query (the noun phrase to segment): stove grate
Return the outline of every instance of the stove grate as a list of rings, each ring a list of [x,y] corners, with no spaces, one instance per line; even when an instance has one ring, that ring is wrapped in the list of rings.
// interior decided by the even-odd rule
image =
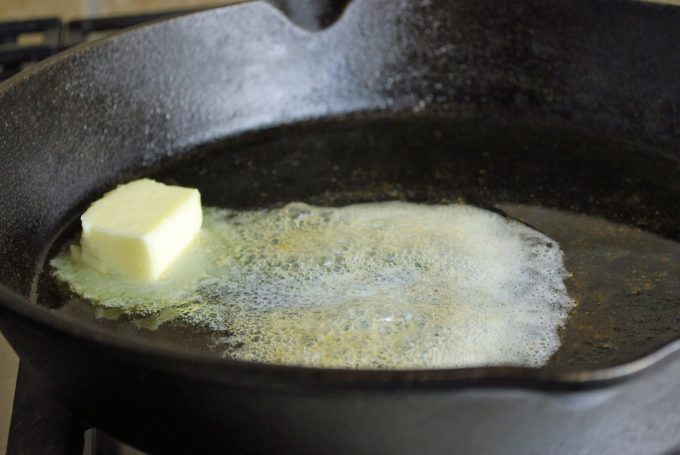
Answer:
[[[147,14],[132,15],[75,20],[64,23],[60,18],[46,18],[4,22],[0,22],[0,81],[8,78],[37,62],[76,45],[103,37],[116,31],[154,21],[199,11],[201,8],[176,10]]]

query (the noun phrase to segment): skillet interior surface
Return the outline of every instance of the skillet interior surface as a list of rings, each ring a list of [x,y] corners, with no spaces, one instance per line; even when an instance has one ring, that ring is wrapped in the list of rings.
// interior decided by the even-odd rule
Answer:
[[[643,149],[619,140],[551,126],[494,123],[486,120],[462,122],[441,116],[413,115],[397,119],[388,117],[345,118],[287,126],[201,146],[190,152],[127,176],[150,176],[166,183],[199,187],[205,205],[242,209],[276,208],[292,201],[335,206],[369,201],[401,200],[434,204],[467,203],[501,212],[530,225],[557,241],[565,253],[565,264],[570,276],[566,281],[568,291],[578,304],[560,331],[562,345],[549,362],[550,367],[583,369],[619,365],[648,353],[680,336],[680,242],[680,215],[676,201],[680,194],[678,163],[657,149]],[[40,279],[37,301],[76,316],[98,320],[113,331],[174,347],[217,355],[225,353],[213,340],[225,334],[172,321],[158,326],[158,314],[140,311],[132,317],[96,308],[70,294],[51,277],[48,266]],[[52,257],[63,243],[76,235],[79,224],[69,226],[47,256]]]

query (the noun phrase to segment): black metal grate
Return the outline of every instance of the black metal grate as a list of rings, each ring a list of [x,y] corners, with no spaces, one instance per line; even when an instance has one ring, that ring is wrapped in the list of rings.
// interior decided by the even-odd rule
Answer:
[[[99,38],[115,31],[152,21],[176,16],[198,11],[199,9],[184,9],[148,14],[77,20],[64,23],[58,18],[47,18],[31,20],[0,22],[0,81],[8,78],[30,65],[53,55],[63,50],[84,42]]]
[[[0,79],[8,78],[31,63],[39,61],[56,53],[61,49],[62,21],[56,18],[6,22],[0,24]],[[39,38],[39,42],[22,43],[22,37],[29,35]]]

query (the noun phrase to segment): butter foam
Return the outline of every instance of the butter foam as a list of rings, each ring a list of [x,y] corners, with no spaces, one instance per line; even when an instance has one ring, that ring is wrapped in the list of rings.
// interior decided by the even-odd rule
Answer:
[[[156,317],[159,322],[174,320],[212,331],[211,344],[226,357],[265,363],[351,368],[430,368],[502,365],[542,366],[559,346],[558,328],[574,304],[565,290],[563,255],[556,242],[525,225],[492,212],[465,205],[426,205],[398,202],[349,205],[341,208],[316,207],[297,202],[271,211],[243,212],[205,207],[203,228],[197,241],[159,283],[144,283],[116,275],[105,275],[77,262],[65,251],[52,260],[56,277],[69,283],[73,290],[102,308],[119,309],[134,318]]]

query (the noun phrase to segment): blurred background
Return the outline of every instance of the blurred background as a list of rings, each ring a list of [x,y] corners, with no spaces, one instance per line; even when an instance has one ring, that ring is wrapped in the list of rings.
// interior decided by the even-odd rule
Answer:
[[[153,12],[176,9],[217,6],[221,4],[234,3],[239,0],[121,0],[1,0],[0,5],[0,20],[54,16],[60,17],[65,21],[87,17],[106,15],[129,14]],[[664,3],[671,3],[680,5],[680,0],[658,0]]]
[[[96,16],[121,15],[154,12],[176,9],[217,6],[228,3],[232,3],[236,1],[204,0],[24,0],[2,0],[0,4],[0,20],[11,20],[44,17],[59,17],[65,21],[76,19],[89,18]]]

